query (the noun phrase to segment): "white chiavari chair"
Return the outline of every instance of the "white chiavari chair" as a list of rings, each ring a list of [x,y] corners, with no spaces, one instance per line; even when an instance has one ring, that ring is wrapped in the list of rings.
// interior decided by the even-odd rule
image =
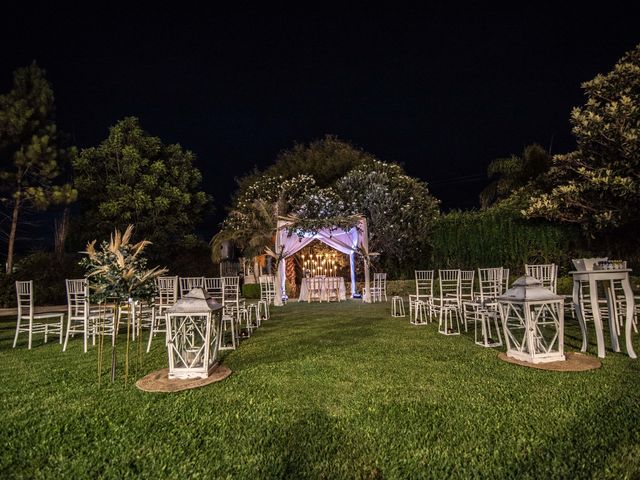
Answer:
[[[178,276],[156,277],[157,294],[154,298],[151,321],[151,325],[147,348],[147,354],[150,350],[152,341],[155,335],[159,333],[165,333],[165,343],[168,339],[166,338],[167,332],[167,323],[166,310],[175,304],[178,299]]]
[[[17,323],[13,347],[15,349],[20,331],[28,334],[28,349],[32,348],[32,340],[33,334],[40,333],[44,333],[44,342],[47,342],[49,333],[58,334],[60,343],[62,343],[63,331],[63,323],[64,313],[43,312],[36,314],[34,311],[34,304],[33,281],[16,281],[17,307]]]
[[[424,324],[430,321],[432,313],[434,274],[433,270],[415,270],[416,295],[409,295],[410,322],[414,324]],[[423,302],[419,306],[418,302]]]

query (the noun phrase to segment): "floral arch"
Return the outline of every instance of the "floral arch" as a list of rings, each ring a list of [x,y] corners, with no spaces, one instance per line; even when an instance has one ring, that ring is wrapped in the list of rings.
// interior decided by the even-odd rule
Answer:
[[[354,216],[347,219],[340,219],[335,225],[326,219],[314,221],[310,220],[300,221],[296,219],[278,219],[275,246],[275,251],[277,255],[277,273],[275,305],[282,305],[282,300],[285,282],[285,259],[293,255],[313,241],[317,240],[342,253],[349,255],[350,261],[351,293],[355,295],[355,254],[364,256],[364,268],[365,284],[363,294],[363,302],[371,303],[370,292],[370,275],[369,271],[370,261],[370,255],[368,245],[368,239],[367,220],[362,216]]]

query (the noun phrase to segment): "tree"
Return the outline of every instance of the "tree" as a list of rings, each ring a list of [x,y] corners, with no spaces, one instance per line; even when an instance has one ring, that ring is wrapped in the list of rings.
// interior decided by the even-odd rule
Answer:
[[[195,156],[192,152],[183,150],[179,144],[166,145],[158,138],[150,135],[142,129],[137,118],[128,116],[109,129],[109,136],[99,146],[83,149],[73,161],[75,181],[82,201],[84,229],[92,236],[107,236],[115,229],[123,230],[128,224],[135,224],[139,235],[152,241],[156,250],[162,250],[169,242],[192,232],[210,204],[210,197],[199,189],[202,179],[200,171],[194,166]]]
[[[315,191],[316,187],[314,179],[307,175],[299,175],[287,180],[280,176],[275,177],[265,175],[256,177],[252,183],[246,182],[243,189],[235,196],[233,205],[222,225],[220,231],[210,240],[212,262],[219,262],[222,242],[230,241],[241,250],[245,257],[255,260],[264,255],[267,248],[273,247],[277,225],[278,216],[288,215],[293,211],[298,211],[310,191]]]
[[[525,147],[521,156],[513,155],[509,157],[495,159],[488,165],[488,177],[494,179],[480,194],[480,201],[482,208],[487,208],[492,204],[509,196],[519,189],[528,185],[535,188],[541,176],[548,171],[551,164],[551,157],[547,151],[537,144],[532,144]]]
[[[67,158],[68,150],[60,148],[57,128],[54,122],[54,98],[52,89],[45,77],[45,72],[35,64],[19,69],[14,73],[13,88],[8,94],[0,96],[0,182],[2,203],[11,211],[7,253],[6,270],[8,274],[13,268],[15,243],[20,215],[24,208],[46,209],[51,203],[55,203],[65,190],[68,194],[67,198],[69,202],[74,200],[74,191],[68,186],[54,186],[53,182],[60,173],[60,164]]]
[[[268,168],[264,174],[256,172],[240,181],[238,193],[234,197],[233,205],[219,232],[212,241],[212,258],[217,261],[222,241],[231,240],[249,257],[259,255],[272,246],[278,216],[293,217],[292,230],[310,232],[329,227],[352,228],[354,215],[364,214],[369,221],[370,250],[381,253],[389,268],[414,267],[417,261],[427,258],[429,251],[429,235],[435,219],[438,215],[438,201],[429,194],[426,184],[407,175],[399,165],[385,163],[332,137],[326,137],[305,147],[297,145],[289,153],[281,154],[275,166]],[[323,157],[340,175],[330,175],[321,168]],[[342,159],[331,158],[330,151],[342,151]],[[322,175],[325,185],[317,182],[313,172]],[[294,176],[274,175],[268,173],[277,171]],[[287,169],[279,170],[286,163]],[[307,164],[303,158],[310,158]]]
[[[76,201],[78,193],[76,189],[69,184],[67,184],[55,191],[53,196],[54,202],[64,207],[60,221],[56,220],[54,224],[54,249],[57,260],[62,261],[65,251],[65,244],[69,233],[70,221],[70,205]]]
[[[586,231],[591,233],[611,228],[636,225],[640,219],[640,44],[624,55],[609,74],[599,75],[582,85],[587,97],[585,105],[573,109],[571,116],[572,131],[577,140],[577,149],[567,154],[554,156],[547,178],[550,186],[545,192],[531,198],[530,206],[524,214],[580,224]]]
[[[295,144],[293,148],[280,152],[274,164],[265,171],[269,176],[281,176],[285,178],[291,178],[297,175],[308,175],[314,178],[316,185],[322,188],[329,186],[348,172],[359,165],[375,159],[373,156],[332,135],[327,135],[323,138],[312,142],[308,145],[300,144]]]
[[[336,183],[334,189],[346,206],[346,214],[363,214],[368,219],[369,241],[370,251],[379,253],[386,269],[412,269],[429,259],[431,231],[439,215],[439,201],[430,195],[426,183],[407,175],[399,165],[375,161],[354,169]]]

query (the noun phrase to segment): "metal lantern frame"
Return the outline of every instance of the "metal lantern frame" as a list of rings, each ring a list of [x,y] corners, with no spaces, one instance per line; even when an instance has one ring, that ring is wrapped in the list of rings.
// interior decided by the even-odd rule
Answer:
[[[174,305],[166,311],[167,330],[168,340],[167,345],[169,361],[169,379],[207,378],[215,366],[217,361],[219,345],[218,338],[221,327],[222,307],[201,288],[194,288]]]
[[[533,277],[525,275],[516,280],[510,289],[497,299],[499,307],[507,349],[507,356],[523,361],[535,364],[565,360],[564,349],[564,299],[543,287],[541,282]]]

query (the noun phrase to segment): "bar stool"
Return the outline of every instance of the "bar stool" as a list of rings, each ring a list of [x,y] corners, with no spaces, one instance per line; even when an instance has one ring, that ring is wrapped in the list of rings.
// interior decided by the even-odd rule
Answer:
[[[441,313],[439,321],[439,326],[438,330],[440,334],[447,335],[460,335],[460,327],[458,311],[457,306],[452,304],[445,304],[440,307],[441,309]],[[455,321],[456,329],[453,328],[454,326],[453,320],[455,315]]]
[[[403,298],[399,296],[393,296],[392,299],[392,317],[405,317],[405,311],[404,307]]]

